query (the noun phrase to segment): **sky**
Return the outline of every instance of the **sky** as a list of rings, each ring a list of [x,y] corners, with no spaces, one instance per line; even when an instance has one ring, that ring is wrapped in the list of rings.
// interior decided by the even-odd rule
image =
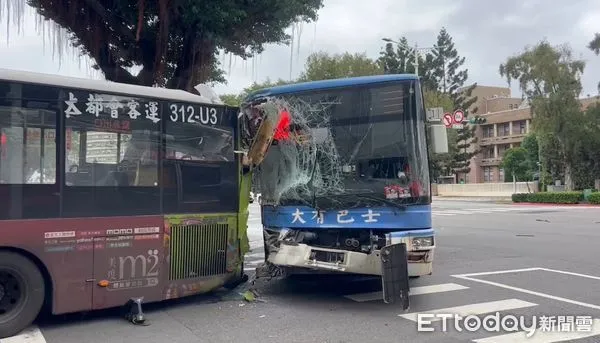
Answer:
[[[507,86],[507,82],[498,74],[498,68],[507,58],[544,39],[553,44],[570,44],[575,57],[585,60],[587,64],[583,78],[584,94],[597,95],[600,78],[600,57],[593,54],[586,46],[596,32],[600,32],[600,2],[595,0],[505,0],[500,2],[491,0],[436,0],[420,1],[398,0],[325,0],[317,22],[300,24],[294,31],[295,41],[293,48],[285,45],[268,45],[264,53],[254,59],[245,61],[227,56],[220,57],[227,76],[227,84],[215,85],[217,94],[236,93],[256,81],[287,79],[295,77],[302,71],[307,56],[312,52],[323,51],[330,53],[364,53],[375,59],[384,45],[383,37],[398,39],[403,35],[412,43],[424,47],[433,46],[440,29],[444,26],[453,38],[459,54],[466,58],[465,66],[469,71],[468,83],[492,86]],[[0,68],[5,68],[98,79],[103,77],[99,72],[91,71],[90,63],[75,52],[62,52],[61,57],[52,48],[49,26],[39,26],[32,9],[26,8],[20,33],[12,17],[8,22],[5,4],[21,2],[25,0],[0,0]],[[521,96],[517,86],[511,86],[514,96]]]

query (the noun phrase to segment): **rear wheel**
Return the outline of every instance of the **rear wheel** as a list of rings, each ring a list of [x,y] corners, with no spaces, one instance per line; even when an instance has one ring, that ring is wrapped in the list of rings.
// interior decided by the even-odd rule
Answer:
[[[6,251],[0,251],[0,339],[12,336],[19,333],[33,322],[39,313],[44,302],[45,288],[43,276],[37,267],[31,260],[20,254]]]

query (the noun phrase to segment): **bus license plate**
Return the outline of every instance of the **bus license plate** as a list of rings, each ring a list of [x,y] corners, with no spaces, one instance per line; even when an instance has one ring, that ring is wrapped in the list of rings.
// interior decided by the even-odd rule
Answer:
[[[312,260],[316,260],[320,262],[333,263],[344,263],[345,259],[345,254],[340,252],[332,252],[330,251],[314,250],[315,249],[311,250],[310,259]]]

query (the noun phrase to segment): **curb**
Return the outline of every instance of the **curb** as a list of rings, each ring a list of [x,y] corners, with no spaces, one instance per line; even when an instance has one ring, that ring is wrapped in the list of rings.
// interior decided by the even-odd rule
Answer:
[[[524,203],[512,203],[513,205],[520,206],[537,206],[558,207],[565,207],[594,208],[600,209],[600,205],[592,204],[560,204],[538,203],[532,203],[526,202],[528,203],[522,202]]]

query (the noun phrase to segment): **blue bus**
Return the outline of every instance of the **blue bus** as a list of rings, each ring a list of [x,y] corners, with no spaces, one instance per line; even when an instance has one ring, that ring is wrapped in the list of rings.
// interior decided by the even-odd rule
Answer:
[[[263,89],[250,94],[241,108],[245,121],[245,137],[255,137],[245,143],[251,153],[247,165],[253,168],[254,186],[260,190],[266,266],[285,271],[286,275],[298,273],[331,272],[368,275],[384,275],[385,269],[382,257],[384,247],[400,244],[404,250],[402,259],[408,276],[415,277],[431,274],[435,247],[435,233],[432,227],[431,204],[431,187],[429,177],[428,144],[432,144],[432,153],[447,153],[446,128],[442,125],[428,125],[420,80],[416,75],[399,74],[349,78],[300,83]]]

